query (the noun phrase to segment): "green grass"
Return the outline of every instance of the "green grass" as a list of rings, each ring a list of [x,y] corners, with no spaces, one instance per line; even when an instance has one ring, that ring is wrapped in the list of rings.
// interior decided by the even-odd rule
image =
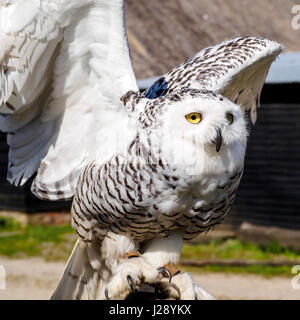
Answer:
[[[13,257],[44,256],[47,260],[66,259],[70,253],[76,238],[74,230],[69,225],[65,226],[33,226],[29,225],[23,229],[19,225],[11,223],[10,219],[5,218],[1,218],[1,221],[7,220],[2,226],[0,230],[0,255],[11,257]],[[19,231],[21,232],[16,234],[14,233],[1,236],[1,232],[7,232],[10,231]]]
[[[29,225],[22,229],[19,223],[12,219],[0,217],[0,255],[8,256],[12,258],[38,256],[44,257],[47,260],[67,260],[76,240],[76,235],[74,230],[69,225],[63,226],[35,226]],[[222,240],[212,241],[208,244],[184,245],[181,257],[183,259],[203,259],[207,260],[212,259],[262,260],[291,259],[300,261],[300,253],[282,246],[277,242],[272,242],[265,246],[263,246],[253,243],[246,243],[237,239]],[[235,266],[231,266],[211,265],[203,267],[189,267],[185,266],[181,269],[193,272],[229,272],[249,274],[260,274],[265,276],[284,275],[291,275],[291,266],[265,266],[257,264],[245,267]]]
[[[253,243],[242,242],[238,239],[229,239],[225,240],[212,241],[208,244],[184,245],[181,257],[184,259],[230,259],[265,260],[269,260],[282,258],[289,259],[300,259],[300,252],[297,252],[286,247],[281,246],[279,243],[274,241],[264,246]]]
[[[214,272],[229,273],[250,274],[254,274],[263,276],[268,278],[275,276],[282,276],[291,277],[291,272],[292,266],[265,266],[261,265],[241,266],[228,266],[210,265],[203,267],[195,267],[181,266],[180,269],[184,271],[195,273],[203,273]]]
[[[208,244],[184,245],[181,257],[183,259],[189,259],[210,260],[219,259],[224,260],[228,259],[265,261],[268,260],[275,261],[280,259],[293,260],[300,260],[300,253],[286,247],[281,246],[278,242],[274,241],[264,246],[253,243],[242,242],[238,239],[229,239],[225,240],[212,241]],[[291,266],[269,266],[256,264],[250,266],[210,265],[202,267],[191,267],[185,266],[181,268],[191,272],[219,272],[232,273],[255,274],[259,274],[265,276],[272,276],[281,275],[290,276],[291,272]]]
[[[11,218],[8,218],[0,216],[0,232],[4,232],[5,231],[7,232],[12,231],[19,230],[21,227],[19,222]]]

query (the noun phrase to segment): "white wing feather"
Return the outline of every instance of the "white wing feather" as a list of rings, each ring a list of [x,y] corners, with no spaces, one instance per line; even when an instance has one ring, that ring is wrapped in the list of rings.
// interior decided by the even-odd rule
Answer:
[[[265,39],[261,39],[253,37],[239,38],[224,42],[214,47],[208,55],[215,59],[213,68],[222,68],[227,71],[219,72],[213,77],[211,77],[211,81],[206,83],[205,89],[218,92],[235,103],[239,104],[246,111],[251,110],[251,119],[254,124],[257,119],[257,107],[259,103],[261,91],[268,73],[270,67],[272,63],[282,50],[282,46],[276,42]],[[191,84],[191,87],[198,87],[205,80],[206,76],[199,74],[195,82]],[[205,57],[205,50],[195,56],[201,58]]]
[[[0,78],[1,91],[0,92],[0,112],[10,114],[23,108],[34,102],[41,93],[49,79],[50,81],[49,63],[59,42],[62,37],[62,32],[55,20],[52,16],[43,12],[40,7],[36,5],[36,1],[15,1],[13,4],[0,7],[0,19],[1,23],[0,36],[1,45],[0,56],[0,63],[1,67]]]
[[[160,95],[176,90],[180,87],[187,87],[214,91],[226,97],[232,101],[240,105],[245,111],[251,110],[251,119],[254,124],[256,120],[256,108],[259,101],[261,91],[270,66],[277,56],[282,50],[282,46],[274,41],[252,37],[242,37],[225,41],[217,45],[206,48],[199,52],[195,57],[176,67],[160,79],[150,88],[146,91],[145,96],[149,98],[155,98]]]
[[[54,200],[70,198],[74,193],[78,177],[84,165],[89,161],[97,161],[102,162],[128,143],[131,135],[128,116],[122,106],[120,97],[129,90],[138,90],[129,54],[124,18],[124,7],[123,0],[82,0],[74,1],[64,0],[22,1],[18,0],[7,7],[0,7],[0,17],[5,19],[7,25],[14,25],[15,21],[22,20],[24,13],[28,12],[24,21],[16,23],[13,32],[3,27],[0,31],[1,44],[5,44],[0,53],[0,59],[2,68],[1,79],[1,103],[0,130],[9,132],[8,141],[10,147],[8,179],[11,183],[23,185],[37,169],[38,170],[32,186],[32,191],[41,198]],[[13,65],[12,71],[7,72],[6,65]],[[121,141],[115,142],[118,137],[122,137]]]

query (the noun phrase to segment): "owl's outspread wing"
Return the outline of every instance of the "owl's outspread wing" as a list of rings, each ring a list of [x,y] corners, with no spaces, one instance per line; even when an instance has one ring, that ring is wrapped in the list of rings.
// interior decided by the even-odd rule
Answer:
[[[246,111],[251,110],[251,119],[254,124],[257,118],[257,108],[259,101],[262,88],[271,64],[282,50],[282,46],[274,41],[252,37],[241,37],[225,41],[215,46],[211,46],[202,50],[191,59],[173,69],[154,83],[154,85],[145,92],[145,96],[152,99],[177,90],[184,87],[210,90],[221,94],[233,102],[239,105]]]
[[[53,200],[69,198],[73,196],[79,174],[84,166],[89,160],[97,158],[100,162],[117,152],[121,142],[117,145],[113,139],[119,135],[127,144],[130,131],[126,121],[128,117],[119,98],[129,90],[137,90],[136,80],[133,71],[127,41],[122,0],[90,0],[66,1],[35,0],[31,1],[13,0],[15,1],[0,1],[0,130],[8,132],[9,156],[8,181],[16,185],[22,185],[37,171],[31,190],[40,198]]]
[[[203,50],[193,58],[175,68],[154,84],[143,96],[138,91],[130,57],[126,34],[123,0],[0,0],[0,130],[8,133],[9,155],[8,181],[21,186],[37,171],[31,189],[39,198],[55,200],[71,198],[75,194],[72,207],[73,223],[79,237],[53,299],[71,299],[82,298],[85,290],[91,298],[125,295],[144,281],[154,284],[161,281],[162,286],[172,297],[188,299],[212,297],[195,285],[187,273],[178,274],[175,266],[179,260],[183,239],[189,240],[223,220],[232,203],[242,174],[247,135],[244,116],[237,104],[244,110],[251,109],[252,121],[256,120],[256,106],[269,66],[281,50],[281,46],[272,41],[250,37],[233,39]],[[194,146],[198,146],[196,157],[204,159],[207,163],[194,175],[185,174],[184,167],[163,160],[179,148],[178,142],[183,142],[183,154],[194,155]],[[170,278],[162,279],[162,272]]]
[[[32,185],[32,191],[40,198],[53,200],[69,198],[73,196],[79,174],[88,161],[97,158],[100,163],[110,157],[130,140],[130,131],[126,121],[128,117],[118,98],[130,90],[138,90],[130,58],[124,21],[123,1],[96,0],[71,2],[67,1],[1,1],[0,8],[1,25],[0,34],[1,47],[0,52],[0,130],[8,132],[9,156],[8,180],[15,185],[23,185],[37,170],[37,175]],[[246,110],[251,109],[251,117],[254,123],[256,119],[256,108],[261,90],[270,65],[282,48],[277,42],[251,37],[233,39],[202,50],[193,58],[175,68],[159,80],[146,92],[146,96],[151,99],[184,87],[206,89],[218,92],[241,106]],[[120,144],[120,136],[125,141]],[[114,143],[117,138],[118,144]]]

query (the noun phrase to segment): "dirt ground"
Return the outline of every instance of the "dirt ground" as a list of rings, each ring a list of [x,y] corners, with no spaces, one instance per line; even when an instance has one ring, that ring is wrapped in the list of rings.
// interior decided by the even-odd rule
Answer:
[[[292,289],[291,281],[292,277],[279,277],[265,278],[261,276],[253,275],[223,274],[224,273],[202,273],[193,275],[195,281],[210,293],[219,299],[300,299],[300,289],[296,290]],[[64,262],[46,262],[40,258],[20,259],[9,259],[0,257],[0,263],[6,270],[6,290],[0,289],[0,300],[23,299],[49,299],[55,287],[64,267]]]

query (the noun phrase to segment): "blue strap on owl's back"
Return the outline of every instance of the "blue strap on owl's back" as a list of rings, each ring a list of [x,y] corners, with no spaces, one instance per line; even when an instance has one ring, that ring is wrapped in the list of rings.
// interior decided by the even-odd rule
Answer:
[[[168,82],[164,79],[166,78],[162,77],[156,81],[149,89],[145,91],[144,96],[149,99],[154,99],[163,96],[167,93],[168,89]]]

